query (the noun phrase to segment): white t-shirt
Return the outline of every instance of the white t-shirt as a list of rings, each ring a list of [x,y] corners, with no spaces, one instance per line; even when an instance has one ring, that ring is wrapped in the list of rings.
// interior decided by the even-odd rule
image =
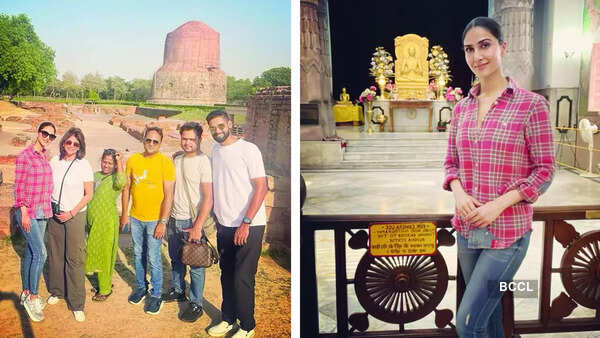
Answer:
[[[67,170],[72,161],[60,160],[58,154],[50,160],[50,165],[52,169],[54,187],[51,198],[52,202],[58,203],[61,187],[61,183],[67,171],[62,190],[62,195],[60,199],[60,211],[70,211],[80,202],[84,195],[84,182],[93,182],[93,171],[89,162],[85,159],[76,159],[68,171]],[[86,210],[87,206],[84,206],[80,211]]]
[[[229,227],[237,227],[241,224],[253,194],[253,185],[251,179],[265,177],[265,171],[261,153],[256,145],[239,138],[235,143],[226,146],[216,143],[212,150],[213,180],[214,212],[220,224]],[[266,225],[266,214],[264,200],[250,225]]]
[[[187,184],[189,194],[196,211],[196,216],[198,216],[200,204],[202,200],[202,194],[200,188],[200,183],[211,183],[212,179],[211,166],[210,161],[204,153],[193,157],[177,156],[174,160],[176,178],[175,183],[173,206],[171,213],[172,217],[178,220],[184,220],[191,219],[188,197],[184,184]],[[185,164],[185,181],[183,175],[183,164]]]

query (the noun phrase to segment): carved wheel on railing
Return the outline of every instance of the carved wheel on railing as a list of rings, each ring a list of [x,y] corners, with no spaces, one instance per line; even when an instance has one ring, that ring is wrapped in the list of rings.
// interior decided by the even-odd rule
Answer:
[[[563,285],[571,298],[581,305],[593,309],[597,309],[600,303],[600,230],[588,232],[580,236],[578,234],[572,235],[570,243],[564,253],[561,262],[561,277]]]
[[[448,284],[448,270],[443,256],[437,250],[432,256],[409,256],[373,257],[367,251],[361,259],[356,270],[354,282],[357,298],[367,313],[385,322],[401,324],[416,321],[434,311],[443,298]]]

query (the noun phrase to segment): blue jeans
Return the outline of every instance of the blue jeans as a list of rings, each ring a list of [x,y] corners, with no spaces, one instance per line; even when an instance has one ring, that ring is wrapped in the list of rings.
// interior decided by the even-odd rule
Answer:
[[[459,337],[504,337],[503,327],[501,297],[503,293],[499,289],[498,281],[511,281],[523,261],[528,248],[531,232],[530,230],[509,247],[504,249],[468,249],[468,240],[458,233],[458,256],[461,270],[466,284],[466,288],[457,312],[456,323],[456,329]]]
[[[47,253],[44,238],[45,231],[48,219],[44,218],[32,218],[31,221],[30,231],[26,232],[23,228],[20,219],[21,215],[19,210],[18,215],[18,224],[23,233],[27,243],[25,250],[23,261],[21,269],[22,287],[23,290],[29,290],[31,294],[38,294],[39,281],[43,267],[47,257]]]
[[[134,266],[137,284],[137,289],[147,289],[148,284],[146,279],[147,265],[148,261],[150,264],[150,271],[152,290],[151,297],[161,298],[162,294],[163,273],[162,269],[161,248],[162,239],[156,239],[153,237],[155,228],[158,221],[142,221],[130,216],[131,232],[131,236],[133,244],[134,254]]]
[[[183,220],[176,220],[170,217],[167,229],[169,255],[171,260],[172,274],[172,283],[173,287],[177,293],[185,292],[185,285],[186,265],[181,263],[181,256],[182,238],[185,236],[183,230],[193,227],[193,223],[191,219]],[[202,306],[205,277],[205,267],[190,267],[190,301]]]

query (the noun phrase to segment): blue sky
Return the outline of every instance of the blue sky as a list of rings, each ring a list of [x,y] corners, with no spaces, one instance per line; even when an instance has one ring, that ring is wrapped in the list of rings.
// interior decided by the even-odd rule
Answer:
[[[165,39],[167,34],[186,22],[192,20],[202,21],[220,33],[221,67],[227,75],[252,79],[267,69],[280,66],[290,67],[290,0],[257,0],[253,1],[233,0],[182,0],[162,1],[150,0],[136,1],[130,0],[78,1],[72,0],[48,1],[36,0],[0,0],[0,12],[6,14],[26,14],[30,19],[40,39],[55,51],[55,64],[60,75],[70,69],[80,78],[85,74],[98,72],[105,77],[117,75],[128,80],[135,78],[150,79],[155,71],[162,65]]]

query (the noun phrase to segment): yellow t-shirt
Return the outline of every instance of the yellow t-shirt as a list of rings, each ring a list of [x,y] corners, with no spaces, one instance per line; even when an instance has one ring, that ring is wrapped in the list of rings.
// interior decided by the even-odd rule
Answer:
[[[173,163],[168,157],[159,152],[146,158],[141,154],[135,154],[130,157],[127,162],[126,171],[127,176],[130,180],[131,184],[130,190],[131,194],[132,204],[130,215],[135,218],[141,221],[154,221],[159,219],[161,206],[164,197],[163,188],[163,181],[175,181],[175,171]]]

